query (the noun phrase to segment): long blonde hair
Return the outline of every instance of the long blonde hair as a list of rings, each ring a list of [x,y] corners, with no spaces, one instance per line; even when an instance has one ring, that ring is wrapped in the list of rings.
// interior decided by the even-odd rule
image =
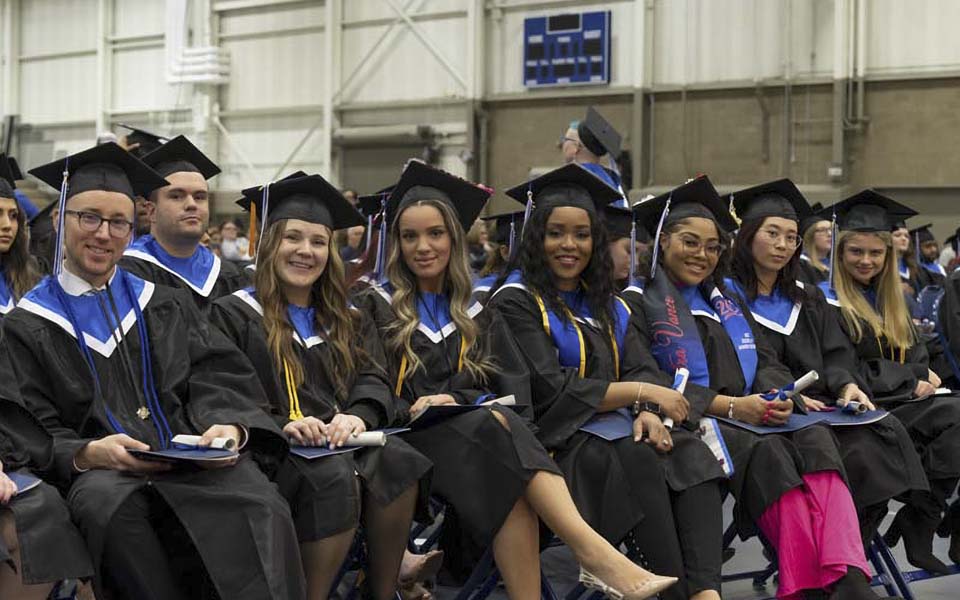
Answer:
[[[820,252],[816,247],[815,241],[817,225],[826,220],[822,220],[807,228],[803,236],[803,244],[802,249],[810,260],[810,264],[819,271],[825,273],[828,271],[828,267],[822,263],[823,256],[820,256]],[[829,223],[831,221],[825,221]]]
[[[450,315],[463,341],[463,366],[477,382],[486,383],[488,374],[496,368],[486,349],[479,345],[479,327],[467,313],[472,297],[472,283],[467,254],[466,235],[452,207],[442,200],[423,199],[410,206],[429,206],[439,210],[451,241],[451,249],[449,262],[444,275],[444,292],[449,300]],[[411,340],[420,322],[416,302],[419,291],[416,276],[411,272],[403,258],[400,237],[400,211],[389,228],[389,241],[385,272],[393,289],[392,305],[396,318],[387,328],[387,349],[395,355],[405,355],[411,373],[422,367],[423,363],[413,350]]]
[[[833,259],[835,261],[833,286],[841,306],[841,313],[854,342],[859,342],[866,332],[878,337],[885,336],[892,347],[904,350],[909,348],[916,343],[916,335],[906,304],[901,286],[896,257],[890,233],[886,232],[867,233],[849,231],[840,233]],[[881,272],[876,276],[877,308],[873,308],[860,290],[860,285],[841,263],[846,244],[854,235],[874,235],[886,245],[886,254]],[[871,331],[865,332],[861,323],[866,323]]]
[[[335,393],[339,399],[345,400],[353,381],[362,353],[356,342],[359,316],[351,310],[348,303],[343,265],[334,236],[330,235],[327,266],[312,287],[311,305],[315,310],[316,328],[331,346],[335,356],[331,362],[334,370],[332,380],[336,388]],[[293,335],[294,330],[287,314],[288,303],[277,270],[279,259],[278,251],[288,220],[283,219],[269,226],[261,242],[254,279],[257,298],[263,309],[264,327],[267,334],[267,342],[278,373],[287,368],[297,388],[304,383],[305,376],[304,368],[294,348]]]

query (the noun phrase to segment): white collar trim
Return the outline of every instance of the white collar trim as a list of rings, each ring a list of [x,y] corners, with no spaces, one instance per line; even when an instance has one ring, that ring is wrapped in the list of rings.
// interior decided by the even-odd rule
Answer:
[[[204,297],[208,297],[216,282],[220,272],[221,266],[221,259],[215,255],[213,257],[214,260],[209,273],[202,287],[198,287],[189,281],[180,274],[162,263],[154,255],[135,249],[127,249],[124,253],[125,256],[136,258],[149,262],[161,268],[175,276],[182,281],[195,292]]]

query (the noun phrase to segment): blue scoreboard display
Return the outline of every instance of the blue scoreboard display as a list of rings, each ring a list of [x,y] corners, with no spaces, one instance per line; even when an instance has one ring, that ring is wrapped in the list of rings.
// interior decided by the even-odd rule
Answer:
[[[524,83],[526,87],[537,87],[596,84],[608,84],[610,80],[611,30],[611,11],[598,11],[578,14],[566,14],[543,17],[525,18],[524,31]]]

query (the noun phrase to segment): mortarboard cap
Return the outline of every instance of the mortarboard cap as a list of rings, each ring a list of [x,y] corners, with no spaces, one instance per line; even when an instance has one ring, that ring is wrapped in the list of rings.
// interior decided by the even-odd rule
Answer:
[[[959,251],[958,248],[960,240],[960,228],[958,228],[953,235],[949,236],[945,241],[945,245],[949,246],[953,248],[955,253]]]
[[[375,217],[380,214],[383,201],[390,196],[395,186],[389,186],[378,191],[372,194],[358,196],[357,201],[357,207],[363,216],[368,218]]]
[[[198,173],[208,180],[220,173],[221,169],[206,156],[183,135],[180,135],[141,158],[141,160],[164,177],[177,172],[193,172]]]
[[[0,152],[0,197],[5,198],[14,198],[14,189],[16,189],[16,179],[11,164],[11,160],[4,154]]]
[[[615,161],[621,153],[621,146],[622,136],[609,122],[605,120],[595,108],[589,106],[585,119],[578,123],[577,129],[581,142],[590,152],[599,157],[609,153]]]
[[[806,231],[811,227],[824,220],[828,221],[832,218],[829,216],[824,216],[823,212],[824,208],[821,202],[817,202],[810,206],[810,214],[801,220],[800,225],[799,232],[801,236],[805,235]]]
[[[608,233],[608,241],[614,241],[618,239],[630,237],[633,224],[633,214],[631,210],[612,205],[604,206],[604,216],[603,220],[604,226]]]
[[[293,178],[286,178],[270,185],[269,193],[269,204],[266,211],[266,223],[269,225],[283,219],[296,219],[318,224],[322,224],[333,230],[341,229],[364,224],[364,219],[337,189],[318,174]],[[263,217],[263,195],[254,193],[236,202],[245,210],[250,211],[252,205],[256,204],[257,212]]]
[[[633,211],[638,224],[642,225],[650,235],[655,237],[668,200],[670,204],[669,213],[663,224],[689,217],[699,217],[713,220],[725,232],[730,233],[738,228],[738,224],[728,210],[727,205],[719,195],[707,176],[702,175],[668,192],[634,206]]]
[[[871,189],[866,189],[827,208],[823,212],[829,214],[836,214],[838,226],[841,231],[874,232],[889,232],[897,228],[902,227],[905,220],[917,214],[917,212]]]
[[[92,147],[83,151],[30,170],[29,172],[52,187],[59,190],[62,184],[64,171],[68,169],[68,187],[66,198],[88,191],[105,191],[121,193],[132,199],[137,196],[148,197],[152,190],[169,185],[165,179],[148,166],[113,142]]]
[[[16,159],[12,156],[8,156],[7,158],[12,176],[15,181],[25,179],[23,174]]]
[[[812,211],[807,201],[791,180],[787,179],[781,179],[738,191],[732,194],[732,201],[737,215],[742,222],[770,217],[780,217],[793,220],[799,223],[811,215]]]
[[[918,243],[923,243],[936,240],[933,234],[930,230],[931,224],[928,223],[910,230],[911,238],[915,240]]]
[[[609,204],[622,198],[617,190],[577,163],[571,163],[507,190],[506,195],[524,204],[528,199],[528,191],[532,196],[536,210],[565,206],[574,206],[595,214]]]
[[[119,122],[118,126],[131,131],[125,136],[127,145],[137,144],[138,146],[129,152],[140,158],[141,158],[162,146],[169,138],[158,135],[148,131],[127,125]]]
[[[495,230],[492,236],[492,241],[499,244],[509,244],[511,237],[511,228],[518,235],[522,227],[524,215],[525,211],[520,211],[506,213],[484,217],[483,220],[487,222],[495,222]]]
[[[445,202],[454,209],[464,230],[468,231],[479,215],[491,194],[491,190],[428,165],[418,160],[409,160],[400,178],[390,195],[386,207],[387,222],[392,225],[403,208],[417,201],[431,199]]]

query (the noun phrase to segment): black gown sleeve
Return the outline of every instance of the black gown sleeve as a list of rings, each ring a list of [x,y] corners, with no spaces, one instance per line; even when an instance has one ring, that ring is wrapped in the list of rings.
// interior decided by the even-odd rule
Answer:
[[[0,333],[0,379],[4,384],[0,389],[0,460],[3,464],[2,470],[11,470],[25,467],[29,467],[39,472],[49,469],[53,456],[53,441],[50,435],[23,404],[1,330]]]
[[[387,373],[385,369],[386,361],[385,354],[373,321],[366,314],[361,312],[358,321],[359,326],[357,343],[363,350],[362,362],[358,366],[357,375],[348,396],[346,412],[362,419],[369,429],[377,429],[389,426],[398,419],[398,407],[391,390]]]
[[[752,331],[755,340],[758,363],[752,391],[756,393],[764,393],[774,389],[778,389],[795,380],[788,368],[779,359],[775,351],[766,338],[760,331],[760,327],[756,322],[748,308],[737,298],[738,304]]]
[[[938,317],[939,325],[947,344],[949,352],[956,358],[960,360],[960,271],[956,271],[944,282],[944,293],[940,304]]]
[[[541,312],[535,301],[525,290],[507,288],[498,292],[489,303],[502,314],[514,338],[530,374],[535,419],[541,432],[541,439],[547,448],[557,447],[571,436],[595,414],[609,387],[610,380],[579,377],[577,369],[561,366],[557,357],[557,350],[552,339],[544,330]]]
[[[854,347],[840,326],[836,312],[830,308],[819,289],[812,292],[803,292],[806,296],[804,310],[810,310],[814,316],[814,322],[819,329],[818,333],[821,343],[823,376],[826,390],[831,396],[826,402],[833,405],[844,387],[851,383],[855,383],[866,392],[868,388],[853,375],[857,372],[857,361]]]

